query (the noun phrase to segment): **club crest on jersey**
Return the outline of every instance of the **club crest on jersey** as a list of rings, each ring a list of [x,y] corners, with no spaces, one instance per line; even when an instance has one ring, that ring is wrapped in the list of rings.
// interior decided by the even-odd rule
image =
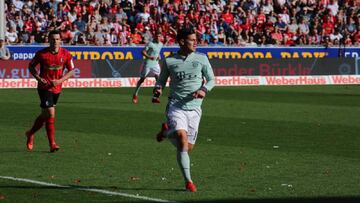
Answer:
[[[199,63],[195,61],[193,63],[192,61],[192,66],[195,68],[199,66]]]
[[[64,62],[64,58],[62,56],[60,59],[61,64],[62,63]]]

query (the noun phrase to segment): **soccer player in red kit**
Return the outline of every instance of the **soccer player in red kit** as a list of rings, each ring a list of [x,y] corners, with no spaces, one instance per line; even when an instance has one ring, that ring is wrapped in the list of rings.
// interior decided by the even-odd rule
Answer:
[[[27,148],[30,152],[33,148],[34,134],[45,125],[50,147],[50,152],[56,152],[60,147],[55,142],[55,129],[54,125],[55,113],[55,107],[62,89],[62,83],[66,80],[73,76],[74,64],[70,52],[63,48],[61,48],[61,41],[60,32],[56,30],[50,31],[48,38],[49,40],[49,47],[43,49],[37,52],[35,56],[29,64],[29,71],[38,82],[38,86],[37,88],[41,103],[40,106],[42,109],[40,115],[35,120],[32,128],[25,133],[27,137]],[[40,63],[40,70],[38,73],[36,67]],[[68,73],[64,74],[65,67]]]

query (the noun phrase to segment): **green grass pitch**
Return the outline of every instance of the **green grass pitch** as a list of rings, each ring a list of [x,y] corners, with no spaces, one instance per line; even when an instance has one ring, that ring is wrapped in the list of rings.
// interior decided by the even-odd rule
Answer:
[[[182,178],[176,162],[175,148],[167,141],[160,143],[155,142],[155,136],[164,120],[164,111],[167,99],[163,95],[161,104],[151,104],[151,88],[141,88],[138,105],[131,104],[131,96],[133,89],[128,88],[114,89],[65,89],[59,100],[56,115],[56,139],[61,148],[58,152],[50,154],[44,128],[37,133],[33,152],[26,152],[24,131],[31,126],[40,109],[36,89],[0,89],[0,176],[7,176],[63,185],[70,188],[52,187],[0,178],[0,202],[121,202],[144,201],[136,198],[105,194],[89,191],[77,190],[83,188],[97,189],[164,200],[186,202],[235,201],[262,202],[290,200],[295,201],[338,200],[360,202],[360,86],[284,86],[282,87],[215,87],[206,98],[203,104],[203,112],[197,144],[190,156],[192,176],[198,187],[198,193],[185,192]]]

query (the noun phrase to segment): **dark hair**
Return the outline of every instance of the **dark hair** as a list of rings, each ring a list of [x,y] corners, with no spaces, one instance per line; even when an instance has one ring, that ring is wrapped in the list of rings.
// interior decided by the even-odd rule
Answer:
[[[189,28],[182,28],[177,34],[177,41],[180,41],[181,39],[185,39],[189,36],[187,35],[195,34],[195,31],[193,29]]]
[[[48,37],[49,39],[51,35],[61,34],[60,33],[60,31],[58,30],[53,30],[49,32]]]

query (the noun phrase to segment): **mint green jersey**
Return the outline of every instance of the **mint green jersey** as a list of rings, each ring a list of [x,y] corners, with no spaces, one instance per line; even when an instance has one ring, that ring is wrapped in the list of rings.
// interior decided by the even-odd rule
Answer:
[[[166,58],[160,74],[160,76],[156,84],[157,87],[165,87],[168,78],[170,77],[170,89],[169,104],[182,109],[187,110],[192,110],[197,108],[201,106],[203,99],[193,97],[193,93],[203,87],[210,91],[214,87],[215,83],[215,79],[213,71],[209,61],[206,55],[201,53],[193,52],[186,57],[178,54],[178,53],[172,55]]]
[[[159,42],[157,43],[153,42],[149,42],[145,47],[145,50],[149,56],[152,56],[156,58],[160,55],[160,52],[163,46],[163,43]],[[148,66],[154,67],[154,66],[158,65],[158,60],[152,60],[147,58],[145,61],[145,65]]]

